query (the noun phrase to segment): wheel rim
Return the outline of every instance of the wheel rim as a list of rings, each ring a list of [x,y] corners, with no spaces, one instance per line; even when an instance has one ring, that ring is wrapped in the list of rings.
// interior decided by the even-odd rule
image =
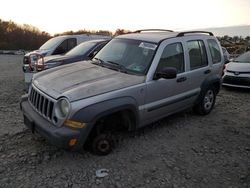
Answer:
[[[100,140],[97,145],[97,149],[102,152],[106,152],[110,149],[110,145],[109,141],[105,140]]]
[[[204,107],[206,111],[208,111],[212,108],[214,101],[214,94],[212,90],[208,90],[204,98]]]

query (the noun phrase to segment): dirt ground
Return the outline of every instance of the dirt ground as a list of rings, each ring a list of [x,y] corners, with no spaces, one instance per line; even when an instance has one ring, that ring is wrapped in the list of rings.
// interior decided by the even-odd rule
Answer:
[[[208,116],[197,116],[190,110],[169,117],[135,132],[122,134],[119,144],[111,154],[103,157],[95,156],[88,152],[79,153],[66,151],[54,147],[38,135],[34,135],[24,126],[22,114],[19,109],[19,101],[23,91],[24,85],[22,69],[22,56],[1,55],[0,60],[0,174],[0,187],[80,187],[106,187],[110,188],[135,187],[174,187],[232,187],[250,187],[250,90],[227,89],[223,88],[218,96],[214,110]],[[96,177],[96,170],[103,168],[108,169],[108,175],[103,178]]]

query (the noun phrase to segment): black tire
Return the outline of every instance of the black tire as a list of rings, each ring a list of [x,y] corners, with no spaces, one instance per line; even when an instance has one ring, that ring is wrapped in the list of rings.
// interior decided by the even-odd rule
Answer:
[[[92,146],[91,148],[93,153],[97,155],[106,155],[112,152],[112,151],[114,147],[114,140],[111,135],[112,134],[107,133],[103,133],[103,134],[96,135],[92,142],[91,146]]]
[[[212,86],[211,86],[201,91],[200,95],[198,105],[197,103],[194,107],[194,111],[198,114],[201,115],[205,115],[209,114],[212,110],[214,106],[216,98],[216,92],[214,87]]]

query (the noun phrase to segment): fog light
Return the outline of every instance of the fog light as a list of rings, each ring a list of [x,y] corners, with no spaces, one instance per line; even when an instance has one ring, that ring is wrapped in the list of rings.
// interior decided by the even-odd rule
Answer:
[[[70,139],[69,142],[69,146],[73,146],[76,145],[77,141],[77,139],[73,138],[74,139]]]
[[[69,126],[67,127],[78,128],[83,128],[87,125],[84,123],[70,120],[66,120],[64,123],[64,125]]]

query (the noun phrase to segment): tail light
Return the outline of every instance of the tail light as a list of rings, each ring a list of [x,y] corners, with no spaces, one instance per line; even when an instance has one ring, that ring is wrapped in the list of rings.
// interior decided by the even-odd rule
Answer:
[[[224,76],[226,70],[226,66],[228,65],[224,64],[223,67],[222,72],[222,76]]]

